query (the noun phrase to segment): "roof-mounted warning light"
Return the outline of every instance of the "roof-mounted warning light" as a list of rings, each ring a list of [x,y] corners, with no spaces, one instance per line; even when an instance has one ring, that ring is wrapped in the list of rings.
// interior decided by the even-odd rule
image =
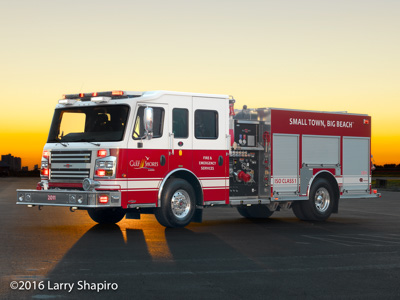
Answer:
[[[234,96],[230,96],[229,103],[229,116],[231,117],[235,116],[234,107],[234,103],[236,102],[234,98],[232,97]]]
[[[113,98],[109,97],[105,97],[100,96],[96,97],[92,97],[91,100],[92,102],[97,103],[106,103],[108,102]]]
[[[71,99],[60,99],[59,102],[59,104],[66,105],[71,105],[75,104],[77,100]]]
[[[85,93],[71,94],[67,94],[62,96],[62,99],[74,99],[82,101],[104,102],[107,102],[112,99],[121,99],[138,97],[142,96],[143,92],[133,92],[118,90],[113,90],[115,91],[97,92]],[[98,98],[96,97],[102,97],[103,98]],[[95,97],[97,98],[95,99],[93,98]]]

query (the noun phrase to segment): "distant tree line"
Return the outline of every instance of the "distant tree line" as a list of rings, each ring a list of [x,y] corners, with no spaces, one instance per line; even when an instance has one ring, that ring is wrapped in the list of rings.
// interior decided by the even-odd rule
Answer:
[[[374,166],[376,167],[374,171],[372,173],[373,176],[387,175],[388,176],[400,176],[400,164],[385,164],[383,165],[378,165]]]
[[[400,169],[400,164],[385,164],[383,165],[376,165],[376,169]]]
[[[3,171],[0,171],[0,177],[40,177],[40,170],[35,170],[27,171],[23,170],[19,171],[1,170]]]

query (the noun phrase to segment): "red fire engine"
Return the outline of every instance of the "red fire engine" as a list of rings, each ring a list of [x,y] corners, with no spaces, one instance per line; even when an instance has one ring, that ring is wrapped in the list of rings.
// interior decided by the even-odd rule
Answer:
[[[347,198],[366,198],[380,196],[371,187],[371,120],[370,116],[340,112],[323,112],[268,108],[233,110],[234,100],[231,96],[163,91],[139,92],[113,91],[64,95],[56,107],[47,142],[44,148],[41,166],[41,179],[36,190],[17,190],[17,204],[31,206],[60,206],[87,210],[91,218],[98,223],[117,223],[125,216],[129,219],[139,219],[141,214],[154,213],[159,222],[166,227],[182,227],[192,222],[201,222],[203,208],[210,206],[227,205],[235,207],[241,215],[247,218],[267,218],[280,209],[292,208],[295,215],[302,220],[322,221],[338,211],[339,200]]]

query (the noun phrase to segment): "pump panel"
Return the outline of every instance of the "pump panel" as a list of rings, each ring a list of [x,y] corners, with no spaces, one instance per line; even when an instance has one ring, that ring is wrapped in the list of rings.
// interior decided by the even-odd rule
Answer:
[[[259,165],[257,160],[257,156],[255,151],[232,151],[230,161],[230,195],[235,196],[258,196],[258,184]]]

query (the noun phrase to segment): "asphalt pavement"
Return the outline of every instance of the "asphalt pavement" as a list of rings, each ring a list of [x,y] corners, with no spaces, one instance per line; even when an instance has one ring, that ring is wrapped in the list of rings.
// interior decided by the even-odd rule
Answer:
[[[320,223],[299,221],[290,210],[277,212],[269,219],[255,221],[242,218],[234,207],[213,207],[204,210],[203,223],[194,223],[182,229],[166,229],[157,223],[153,215],[144,215],[141,220],[124,220],[113,226],[100,226],[93,222],[84,211],[69,212],[69,208],[45,207],[40,211],[35,208],[16,205],[16,188],[36,188],[37,178],[0,178],[0,299],[9,299],[237,299],[400,299],[400,192],[382,191],[382,198],[345,200],[340,203],[339,214],[333,214],[328,221]]]

